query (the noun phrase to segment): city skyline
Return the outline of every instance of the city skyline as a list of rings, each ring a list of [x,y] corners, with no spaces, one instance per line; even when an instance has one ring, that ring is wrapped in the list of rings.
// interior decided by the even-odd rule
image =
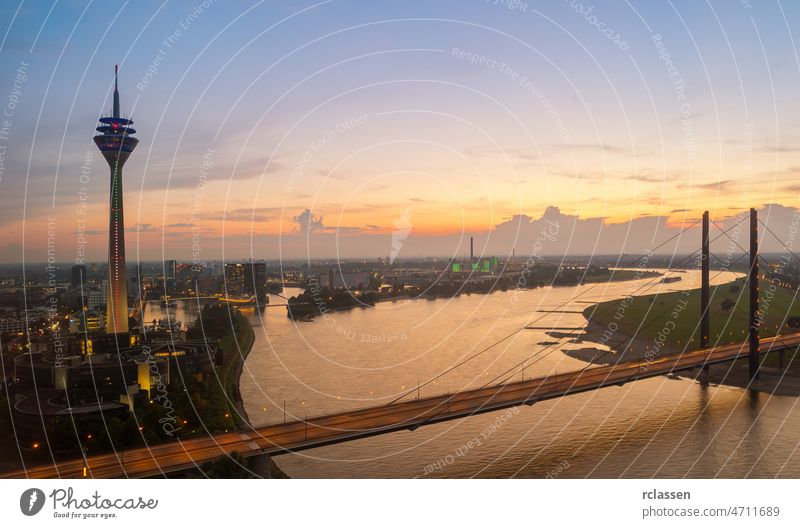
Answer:
[[[415,489],[401,496],[422,512],[427,502],[448,514],[439,524],[496,522],[504,491],[483,493],[484,505],[445,507],[454,479],[542,479],[533,488],[563,488],[563,479],[581,479],[597,503],[569,511],[570,494],[551,501],[540,521],[692,518],[788,521],[795,517],[784,479],[800,476],[800,247],[800,100],[795,93],[800,83],[800,3],[647,0],[460,0],[389,2],[358,0],[25,1],[0,7],[0,177],[0,483],[36,479],[8,495],[16,518],[106,520],[142,525],[163,501],[159,516],[219,523],[196,505],[227,489],[286,489],[279,479],[334,479],[366,504],[339,524],[374,523],[392,508],[379,487],[362,492],[358,479],[401,479]],[[307,485],[315,510],[341,513],[344,503]],[[296,521],[298,510],[281,502],[262,516],[270,522]],[[186,491],[162,495],[152,482],[186,478]],[[233,515],[265,508],[237,492]],[[414,493],[418,479],[442,481],[436,493]],[[719,479],[737,479],[737,491],[710,490]]]
[[[656,236],[652,224],[668,230],[696,221],[706,208],[718,222],[739,212],[742,193],[753,203],[797,207],[796,168],[800,162],[797,106],[790,89],[798,81],[798,59],[778,44],[794,34],[792,4],[752,10],[711,5],[622,5],[600,2],[587,14],[570,2],[541,6],[504,2],[477,2],[454,18],[452,5],[413,2],[400,6],[364,6],[349,2],[252,4],[241,13],[214,16],[218,4],[209,1],[196,6],[124,5],[117,11],[44,10],[32,5],[7,14],[11,23],[0,47],[6,71],[18,72],[6,85],[14,102],[3,163],[3,185],[11,204],[1,215],[0,261],[13,262],[32,262],[44,261],[48,219],[56,219],[59,260],[71,261],[76,250],[76,229],[84,237],[87,260],[101,260],[104,250],[102,166],[81,133],[108,104],[113,88],[104,74],[108,64],[121,63],[120,74],[130,89],[130,110],[148,137],[127,169],[128,251],[136,260],[192,259],[197,239],[202,259],[379,257],[391,254],[397,223],[407,211],[410,226],[399,255],[408,257],[462,255],[469,236],[490,240],[485,251],[525,254],[536,238],[508,240],[501,235],[515,219],[521,231],[558,208],[560,214],[621,232],[651,224],[639,238],[622,240],[641,250]],[[109,36],[108,27],[121,16],[129,22]],[[563,245],[569,252],[586,253],[591,247]],[[601,21],[614,38],[597,30]]]

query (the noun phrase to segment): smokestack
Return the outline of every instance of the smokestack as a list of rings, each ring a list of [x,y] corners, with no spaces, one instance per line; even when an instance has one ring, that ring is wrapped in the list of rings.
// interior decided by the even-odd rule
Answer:
[[[472,265],[474,262],[474,252],[473,237],[470,237],[470,269],[472,269]]]

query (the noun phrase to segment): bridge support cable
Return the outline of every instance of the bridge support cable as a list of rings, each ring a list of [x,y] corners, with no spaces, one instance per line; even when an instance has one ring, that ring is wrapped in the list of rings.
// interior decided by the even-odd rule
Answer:
[[[744,248],[735,240],[729,236],[727,237],[744,253],[731,263],[727,265],[728,270],[745,257],[749,257],[749,250]],[[759,254],[757,258],[769,268],[771,269],[777,267],[774,263]],[[788,314],[789,309],[773,299],[770,302],[776,305],[781,310]],[[778,241],[786,247],[785,244],[772,233],[771,233]],[[761,220],[757,221],[766,229],[766,225]],[[722,230],[713,220],[712,222],[718,229]],[[722,259],[717,258],[718,261]],[[797,261],[800,261],[799,257]],[[764,275],[765,279],[766,275]]]
[[[484,388],[491,385],[496,384],[498,379],[519,368],[524,369],[544,359],[556,350],[555,346],[560,345],[559,341],[538,350],[532,355],[523,360],[489,381],[483,384],[480,388]],[[645,288],[649,289],[659,283],[659,277],[654,277],[633,291],[629,296],[634,296]],[[583,327],[569,331],[561,340],[571,337],[577,337],[579,332],[586,330]],[[698,251],[695,251],[674,265],[675,268],[679,267],[692,258]],[[514,371],[510,376],[499,382],[500,385],[510,380],[518,374]],[[599,308],[596,307],[590,317],[595,315],[595,313]],[[609,307],[608,314],[612,311],[614,307]],[[551,351],[540,357],[539,356],[549,350]],[[673,270],[669,269],[664,273],[669,273]],[[533,363],[528,364],[529,360]],[[609,353],[604,351],[603,354]]]
[[[751,380],[759,378],[760,361],[758,347],[753,347],[754,338],[752,334],[755,332],[756,344],[760,334],[762,314],[760,305],[758,260],[764,261],[768,269],[780,268],[758,254],[758,223],[762,226],[765,230],[796,259],[800,262],[800,258],[768,227],[766,223],[758,219],[756,210],[751,208],[751,245],[750,284],[749,337],[748,341],[749,345],[748,363]],[[776,305],[785,314],[783,322],[777,329],[776,334],[780,332],[788,317],[791,310],[771,298],[768,303]],[[784,352],[781,348],[779,352],[779,370],[783,370],[784,364]],[[792,308],[797,297],[797,290],[791,302]],[[756,256],[755,261],[751,256],[755,252]],[[765,280],[771,280],[764,274]]]
[[[546,358],[556,350],[554,347],[560,343],[549,345],[508,369],[481,386],[482,389],[494,384],[503,385],[511,381],[519,373],[518,369],[522,370],[531,366]],[[625,343],[633,340],[640,331],[657,321],[662,316],[670,312],[673,308],[668,308],[660,314],[647,323],[642,321],[634,334],[609,347],[613,349]],[[725,235],[731,230],[744,221],[748,217],[744,217],[737,222],[726,229],[709,241],[713,242]],[[672,268],[678,268],[691,259],[701,250],[696,250],[688,255],[672,266]],[[612,351],[610,350],[600,352],[592,358],[582,370],[589,368],[600,358]],[[654,279],[634,290],[629,296],[633,296],[641,290],[647,287],[652,288]],[[573,331],[566,335],[567,337],[575,335],[577,331]],[[551,349],[547,354],[541,355],[541,354]]]
[[[584,331],[584,328],[569,331],[560,341],[555,342],[540,349],[531,355],[482,385],[480,388],[485,388],[492,385],[505,385],[526,368],[533,366],[546,358],[554,352],[558,350],[557,346],[565,339],[578,336],[578,331]],[[593,366],[595,361],[612,351],[610,350],[600,352],[594,356],[581,371]],[[654,278],[630,294],[632,297],[641,290],[645,288],[651,289],[657,283]],[[611,349],[633,339],[636,335],[627,337],[623,340],[609,347]],[[683,261],[689,260],[697,251],[695,252],[676,265],[681,265]],[[607,314],[612,312],[614,307],[609,307]],[[671,308],[663,313],[666,314]],[[596,312],[592,312],[593,317]]]
[[[720,232],[721,233],[712,239],[708,238],[710,233],[703,233],[703,239],[704,245],[701,249],[706,249],[708,256],[711,257],[710,248],[710,243],[715,241],[724,236],[728,237],[733,242],[742,249],[745,253],[737,258],[734,262],[729,264],[723,269],[719,271],[710,279],[703,277],[705,283],[709,285],[708,292],[708,300],[705,304],[707,307],[710,303],[710,282],[717,279],[718,277],[733,265],[747,256],[747,252],[728,234],[731,230],[743,222],[748,217],[746,215],[726,229],[724,229],[711,220]],[[632,342],[635,337],[643,330],[670,312],[674,308],[670,307],[654,317],[647,323],[639,326],[634,334],[614,344],[609,346],[610,350],[600,352],[593,357],[584,369],[585,369],[594,364],[597,360],[626,343]],[[710,339],[710,327],[709,320],[706,332],[701,331],[701,337],[703,333],[707,336],[703,347],[701,338],[701,348],[708,347]],[[709,263],[709,269],[710,267],[710,257],[703,260]],[[696,326],[692,333],[696,332],[698,329]],[[707,365],[704,365],[704,370],[708,370]],[[714,346],[720,344],[718,339]],[[686,258],[690,258],[695,254],[693,253]],[[622,355],[629,349],[626,347]]]
[[[626,343],[632,342],[633,339],[643,330],[658,321],[669,313],[675,308],[671,306],[659,313],[648,322],[640,326],[635,334],[627,337],[616,343],[610,346],[611,349],[615,349]],[[602,352],[593,357],[590,363],[592,363],[604,355],[609,353],[609,351],[602,351]],[[710,280],[714,280],[725,271],[720,271]],[[719,338],[714,345],[715,346],[719,346]],[[693,333],[697,331],[697,327],[694,328]],[[627,353],[627,347],[623,352],[623,356],[626,351]],[[584,369],[588,368],[591,365],[587,365]],[[707,364],[702,366],[706,368]],[[738,260],[739,260],[743,257],[740,256]],[[690,344],[687,341],[687,346]],[[706,347],[709,346],[707,342]]]
[[[624,344],[632,342],[635,337],[643,330],[658,321],[663,317],[667,315],[675,309],[672,305],[652,318],[649,322],[644,324],[639,327],[634,335],[628,336],[620,341],[609,346],[610,349],[616,349]],[[584,369],[589,368],[594,362],[610,352],[611,351],[601,351],[593,357],[589,363]],[[711,279],[714,280],[725,271],[720,271]],[[708,339],[705,345],[700,347],[705,348],[709,347]],[[622,355],[629,349],[626,347]],[[703,365],[703,368],[707,370],[707,365]],[[719,345],[718,341],[714,346]],[[697,331],[697,326],[694,331]],[[687,341],[687,346],[690,344]]]
[[[449,410],[450,400],[457,401],[457,394],[452,396],[448,392],[448,395],[442,409],[428,417],[423,424],[418,424],[415,428],[428,423],[443,412],[445,407]],[[515,372],[508,377],[498,384],[497,383],[495,394],[499,394],[502,389],[518,374]],[[558,382],[559,377],[558,373],[554,373],[546,376],[540,380],[540,385],[551,381]],[[741,220],[713,239],[711,242],[721,237],[744,220],[746,217]],[[530,360],[532,358],[526,358],[526,360],[507,370],[504,374],[510,372],[524,363]],[[657,318],[642,326],[641,322],[636,334],[640,330],[655,322],[659,318]],[[697,254],[699,250],[696,250],[681,261],[681,262],[686,261],[692,258]],[[578,371],[568,373],[571,374],[579,374],[592,366],[591,364]],[[495,377],[493,381],[481,386],[478,390],[485,388],[495,380],[503,376],[503,374],[499,376]],[[573,385],[566,390],[565,394],[569,392],[578,380],[578,376],[572,381]],[[538,400],[534,399],[530,399],[525,402],[528,405],[533,405]],[[629,341],[635,337],[635,335],[625,339],[621,342]],[[671,309],[667,309],[660,315],[666,315]],[[536,360],[534,363],[544,359],[545,356]],[[630,379],[633,380],[638,379],[638,376]],[[544,349],[551,348],[552,344]],[[547,355],[551,353],[556,350],[551,350]],[[600,383],[601,384],[608,380],[607,379]],[[487,403],[491,402],[492,397]],[[695,327],[695,332],[697,331],[697,327]],[[541,352],[540,350],[537,354]]]
[[[759,379],[759,325],[760,321],[759,312],[758,268],[758,226],[757,213],[756,209],[750,208],[750,266],[748,283],[750,296],[749,309],[749,353],[748,360],[750,381],[754,381]]]
[[[702,219],[701,255],[701,287],[700,310],[701,315],[700,326],[700,347],[705,349],[708,345],[710,332],[710,314],[709,310],[710,298],[710,278],[709,274],[710,270],[709,231],[709,211],[704,211]],[[704,365],[703,370],[708,374],[708,365]]]
[[[759,220],[759,223],[764,227],[766,231],[774,237],[774,239],[778,241],[800,264],[800,257],[790,248],[770,229],[765,222]]]
[[[749,257],[749,250],[744,248],[735,240],[729,236],[727,237],[744,253],[731,263],[727,265],[728,270],[731,268],[737,263],[745,257]],[[774,263],[759,254],[758,259],[770,269],[777,267]],[[786,307],[773,299],[771,299],[770,303],[776,306],[785,313],[789,314],[789,308]],[[782,244],[786,247],[780,239],[770,231],[771,234]],[[766,228],[766,224],[760,220],[758,222],[764,227]],[[719,229],[723,229],[716,224],[712,219],[712,223]],[[794,305],[794,301],[793,299],[792,305]],[[780,330],[782,326],[777,329]],[[800,261],[799,257],[797,261]],[[717,259],[718,261],[722,259]]]
[[[396,403],[411,394],[417,392],[420,388],[428,385],[440,378],[474,359],[526,329],[526,327],[536,323],[550,314],[546,313],[532,321],[527,322],[524,326],[514,331],[454,365],[448,368],[414,388],[405,392],[386,404],[389,405]],[[685,232],[695,227],[700,221],[696,221],[688,226],[683,228],[677,233],[664,241],[654,248],[634,259],[622,267],[632,267],[661,248],[679,237]],[[556,311],[573,302],[581,296],[586,294],[603,283],[598,282],[592,285],[582,292],[575,295],[555,308]]]
[[[701,290],[700,309],[701,317],[700,340],[700,346],[704,348],[708,346],[710,330],[709,312],[710,296],[710,272],[709,231],[709,211],[703,213],[702,225],[701,252]]]
[[[793,257],[800,263],[800,257],[779,238],[765,222],[758,220],[756,211],[751,208],[751,238],[755,238],[755,250],[751,239],[751,252],[758,252],[758,242],[757,233],[759,224]],[[758,379],[758,372],[760,364],[756,359],[755,363],[753,359],[752,335],[749,340],[750,345],[749,356],[749,367],[751,379]],[[757,302],[759,297],[758,290],[758,264],[756,260],[756,269],[754,273],[751,263],[751,274],[754,278],[754,285],[757,293],[753,294],[751,286],[751,298],[752,300],[754,294]],[[775,305],[785,313],[784,320],[778,331],[784,326],[791,310],[783,306],[770,298],[770,303]],[[762,316],[759,303],[755,307],[758,326],[755,329],[758,338]],[[784,349],[779,350],[779,370],[783,370],[784,366]],[[782,266],[775,266],[763,257],[757,257],[764,261],[770,269],[779,268]],[[791,287],[796,291],[789,306],[793,307],[798,294],[797,288]],[[750,321],[751,327],[753,326],[753,304],[751,299]],[[797,348],[792,358],[793,361],[797,353]],[[769,281],[765,273],[764,278]],[[752,377],[755,371],[755,378]]]
[[[800,263],[800,257],[782,240],[773,232],[765,222],[759,220],[759,222],[764,229],[793,257]],[[779,369],[782,371],[785,365],[785,358],[784,349],[779,352]],[[800,289],[791,284],[791,289],[795,290],[791,305],[793,308]],[[784,323],[788,319],[790,311],[788,309],[784,309],[786,316]],[[793,362],[798,350],[795,351],[790,362]]]
[[[790,309],[786,307],[781,303],[772,298],[769,302],[774,305],[785,314],[786,314],[782,323],[776,327],[776,334],[780,334],[782,329],[786,323]],[[758,220],[758,223],[770,234],[793,256],[800,262],[800,258],[769,228],[765,222]],[[744,248],[734,239],[729,236],[727,237],[744,253],[727,267],[730,267],[735,264],[745,256],[749,256],[750,252]],[[778,351],[779,357],[779,370],[784,370],[785,351],[782,349]],[[772,262],[759,254],[758,259],[764,263],[770,270],[780,266],[775,266]],[[790,306],[794,306],[794,302],[798,294],[798,290],[794,290],[796,291]],[[721,227],[712,221],[717,228],[722,230]],[[766,355],[761,361],[765,361]]]
[[[494,384],[503,385],[509,382],[517,376],[517,369],[525,370],[523,369],[530,367],[543,360],[558,349],[554,348],[561,343],[555,343],[538,350],[532,355],[523,360],[482,385],[482,389]],[[661,316],[665,315],[671,311],[672,306],[659,314],[648,323],[639,326],[633,336],[626,337],[620,341],[608,347],[613,349],[629,341],[632,341],[640,331],[659,320]],[[611,352],[611,350],[603,350],[594,356],[579,372],[591,368],[598,359]],[[630,296],[633,296],[641,290],[645,288],[651,288],[655,285],[651,281],[634,290]],[[696,251],[679,262],[676,266],[680,266],[686,261],[690,260],[698,252]],[[573,330],[566,337],[573,336],[577,337],[577,330]],[[610,307],[608,314],[612,311],[614,307]],[[540,355],[545,352],[548,354]]]
[[[760,342],[760,326],[761,322],[759,284],[759,259],[765,260],[769,267],[770,263],[758,254],[758,219],[756,209],[751,208],[749,217],[750,221],[750,248],[746,253],[749,257],[749,265],[747,282],[749,297],[748,322],[748,370],[750,382],[759,380],[760,354],[759,346]],[[739,248],[743,249],[735,240],[731,239]],[[788,309],[778,307],[788,313]]]
[[[770,234],[795,258],[800,262],[800,258],[779,238],[775,234],[762,220],[758,221],[765,230]],[[774,264],[762,256],[759,255],[759,259],[763,261],[769,269],[781,268],[781,265]],[[791,305],[793,307],[798,294],[800,294],[800,289],[793,286],[789,288],[785,286],[781,285],[784,288],[795,290]],[[787,314],[789,313],[789,309],[783,306],[778,303],[774,303],[782,310]],[[765,273],[763,274],[765,279],[769,280]],[[774,302],[774,299],[770,301]]]

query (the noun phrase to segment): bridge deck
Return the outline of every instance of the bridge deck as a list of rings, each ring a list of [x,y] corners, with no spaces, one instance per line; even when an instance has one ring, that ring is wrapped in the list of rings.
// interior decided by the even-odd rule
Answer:
[[[159,476],[190,468],[235,450],[245,456],[261,454],[276,454],[313,448],[420,426],[588,391],[711,364],[728,361],[747,355],[747,343],[737,343],[655,358],[651,360],[638,360],[610,365],[589,367],[585,369],[496,386],[468,390],[449,396],[441,395],[312,418],[307,420],[268,425],[246,432],[235,432],[195,438],[88,457],[89,476],[96,478],[143,477]],[[0,475],[0,478],[77,478],[82,476],[84,459],[78,458],[53,464],[44,465]],[[762,353],[800,346],[800,334],[761,339]]]

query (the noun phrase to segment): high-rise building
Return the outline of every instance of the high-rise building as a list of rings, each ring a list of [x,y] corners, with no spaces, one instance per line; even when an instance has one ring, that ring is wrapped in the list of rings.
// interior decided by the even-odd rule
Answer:
[[[245,277],[244,292],[247,293],[254,294],[260,297],[266,292],[266,282],[267,278],[266,273],[266,263],[262,262],[248,262],[244,264],[245,270]]]
[[[71,287],[75,288],[83,285],[85,286],[87,274],[87,267],[84,265],[74,265],[71,269]]]
[[[88,292],[86,304],[89,310],[97,310],[105,306],[106,301],[107,303],[107,295],[104,295],[103,290],[95,290],[93,289]]]
[[[176,292],[177,284],[177,260],[165,260],[164,263],[164,277],[165,287],[168,294],[173,294]]]
[[[196,282],[203,271],[201,267],[186,263],[178,263],[175,268],[175,287],[176,291],[185,293],[190,292],[194,292],[196,288]]]
[[[106,333],[128,333],[128,312],[124,228],[122,169],[130,154],[138,144],[138,140],[132,136],[136,131],[130,127],[134,121],[121,117],[118,86],[118,67],[115,65],[115,79],[112,115],[99,117],[100,124],[96,129],[99,134],[94,136],[94,140],[110,167],[109,247],[108,260],[108,289],[106,323]]]
[[[226,263],[224,266],[224,272],[225,290],[229,293],[240,294],[244,292],[245,286],[245,269],[243,265],[239,263]]]
[[[177,275],[177,266],[178,264],[176,260],[166,260],[164,263],[164,275],[166,279],[175,279]]]

